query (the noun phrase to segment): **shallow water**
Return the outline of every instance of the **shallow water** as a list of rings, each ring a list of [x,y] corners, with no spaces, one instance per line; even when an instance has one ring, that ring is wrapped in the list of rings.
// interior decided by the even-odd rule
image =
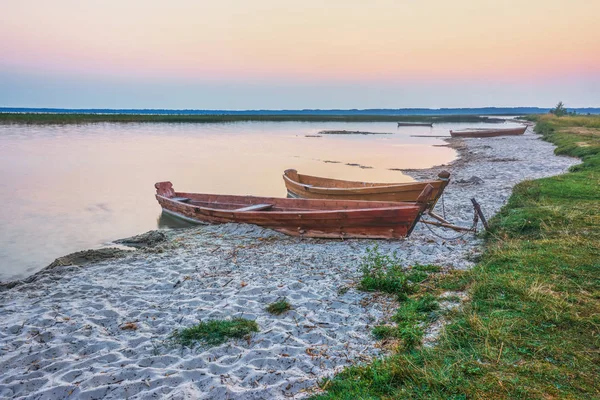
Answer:
[[[0,280],[9,280],[28,275],[41,269],[57,257],[74,251],[102,246],[113,240],[160,227],[178,226],[177,222],[161,216],[161,211],[153,195],[155,181],[171,180],[176,190],[195,192],[285,196],[286,192],[281,177],[284,168],[295,168],[303,173],[355,180],[397,182],[413,180],[392,168],[424,168],[451,161],[456,155],[451,148],[434,146],[443,144],[442,139],[409,137],[412,135],[448,135],[448,129],[477,126],[473,124],[440,124],[433,127],[397,127],[392,123],[354,123],[247,122],[228,124],[99,124],[56,126],[0,125],[0,219]],[[305,137],[326,130],[353,130],[394,133],[390,135],[324,135],[320,137]]]

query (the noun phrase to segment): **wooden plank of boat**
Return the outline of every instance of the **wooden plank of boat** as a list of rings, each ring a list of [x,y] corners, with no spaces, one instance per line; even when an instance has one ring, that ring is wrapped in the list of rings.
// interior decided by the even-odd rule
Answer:
[[[300,235],[310,237],[333,238],[363,238],[386,239],[407,237],[419,220],[433,194],[434,188],[428,184],[424,189],[415,203],[360,201],[347,200],[297,199],[206,194],[175,192],[170,181],[155,183],[156,197],[164,212],[196,223],[245,223],[263,226],[291,235]],[[185,202],[177,201],[178,198],[190,199]]]
[[[491,129],[487,128],[479,129],[467,129],[459,131],[450,130],[451,137],[492,137],[501,136],[522,135],[526,130],[528,126],[523,126],[523,127],[503,129]]]
[[[432,127],[433,125],[433,123],[418,122],[397,122],[398,126],[397,124],[398,127],[405,126],[425,126]]]
[[[428,185],[433,186],[433,194],[427,206],[428,210],[432,210],[449,182],[450,172],[444,171],[437,175],[439,179],[420,182],[398,183],[377,183],[348,181],[300,174],[294,169],[289,169],[284,171],[283,177],[289,197],[315,199],[359,200],[378,201],[416,202],[423,189]]]

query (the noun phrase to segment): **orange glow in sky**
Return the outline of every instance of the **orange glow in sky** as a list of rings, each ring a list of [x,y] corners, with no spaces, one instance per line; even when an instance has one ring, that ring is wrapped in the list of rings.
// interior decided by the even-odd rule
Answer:
[[[454,79],[473,80],[519,81],[551,79],[557,76],[600,76],[600,1],[518,0],[433,0],[420,2],[405,0],[320,0],[287,1],[273,0],[221,0],[217,2],[185,0],[167,2],[155,0],[99,1],[53,0],[21,0],[17,2],[4,2],[0,16],[0,71],[11,71],[128,79],[178,79],[182,81],[227,81],[362,82],[448,82]]]

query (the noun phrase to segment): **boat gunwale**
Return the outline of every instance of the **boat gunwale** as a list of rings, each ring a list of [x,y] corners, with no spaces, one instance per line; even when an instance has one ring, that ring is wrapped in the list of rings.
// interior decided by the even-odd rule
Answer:
[[[368,201],[370,203],[396,203],[398,206],[387,206],[364,208],[353,208],[349,209],[339,208],[334,208],[325,210],[313,209],[303,209],[279,211],[263,210],[238,211],[235,209],[230,209],[214,208],[186,203],[161,195],[155,193],[156,198],[161,198],[175,204],[188,207],[191,209],[199,208],[206,211],[219,212],[253,215],[261,214],[270,215],[282,215],[304,213],[309,213],[312,215],[321,215],[333,213],[362,213],[370,211],[393,211],[401,209],[414,209],[418,210],[422,207],[418,203],[402,202]],[[363,200],[342,200],[349,202],[366,202]],[[293,200],[308,201],[312,201],[315,199],[306,199],[300,198]],[[334,202],[338,200],[316,200],[319,201],[330,201]],[[252,198],[256,196],[239,196],[242,197]],[[184,193],[176,192],[176,194],[186,194]]]
[[[362,192],[366,192],[376,190],[377,193],[386,193],[395,192],[400,188],[406,188],[412,185],[418,186],[430,184],[432,186],[439,183],[443,183],[447,181],[443,179],[435,180],[420,181],[401,183],[386,184],[384,183],[373,183],[375,186],[354,187],[342,188],[319,186],[314,186],[309,184],[305,184],[294,180],[285,173],[289,170],[285,170],[283,176],[284,180],[292,184],[304,187],[307,190],[314,193],[328,194],[323,192],[329,192],[337,194],[347,193],[352,194],[359,194]],[[351,183],[355,183],[359,184],[365,182],[343,180],[341,179],[334,179],[336,180]],[[302,174],[298,174],[299,177],[301,175],[319,179],[320,177]],[[414,190],[419,190],[419,188],[415,188]]]

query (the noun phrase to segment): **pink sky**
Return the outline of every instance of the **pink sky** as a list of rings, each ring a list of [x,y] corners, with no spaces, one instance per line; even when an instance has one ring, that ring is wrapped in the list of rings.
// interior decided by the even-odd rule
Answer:
[[[282,83],[321,83],[366,85],[435,83],[441,85],[465,82],[480,85],[489,83],[554,85],[561,80],[577,81],[579,85],[587,81],[597,88],[600,72],[600,1],[576,0],[568,2],[553,0],[504,1],[442,0],[421,1],[377,0],[368,1],[345,0],[283,2],[275,0],[221,0],[217,2],[182,0],[168,2],[155,0],[101,1],[53,0],[21,0],[3,4],[0,16],[0,79],[31,74],[32,79],[77,79],[92,83],[106,80],[155,83],[256,83],[268,86]],[[0,97],[0,105],[10,105],[10,98]]]

